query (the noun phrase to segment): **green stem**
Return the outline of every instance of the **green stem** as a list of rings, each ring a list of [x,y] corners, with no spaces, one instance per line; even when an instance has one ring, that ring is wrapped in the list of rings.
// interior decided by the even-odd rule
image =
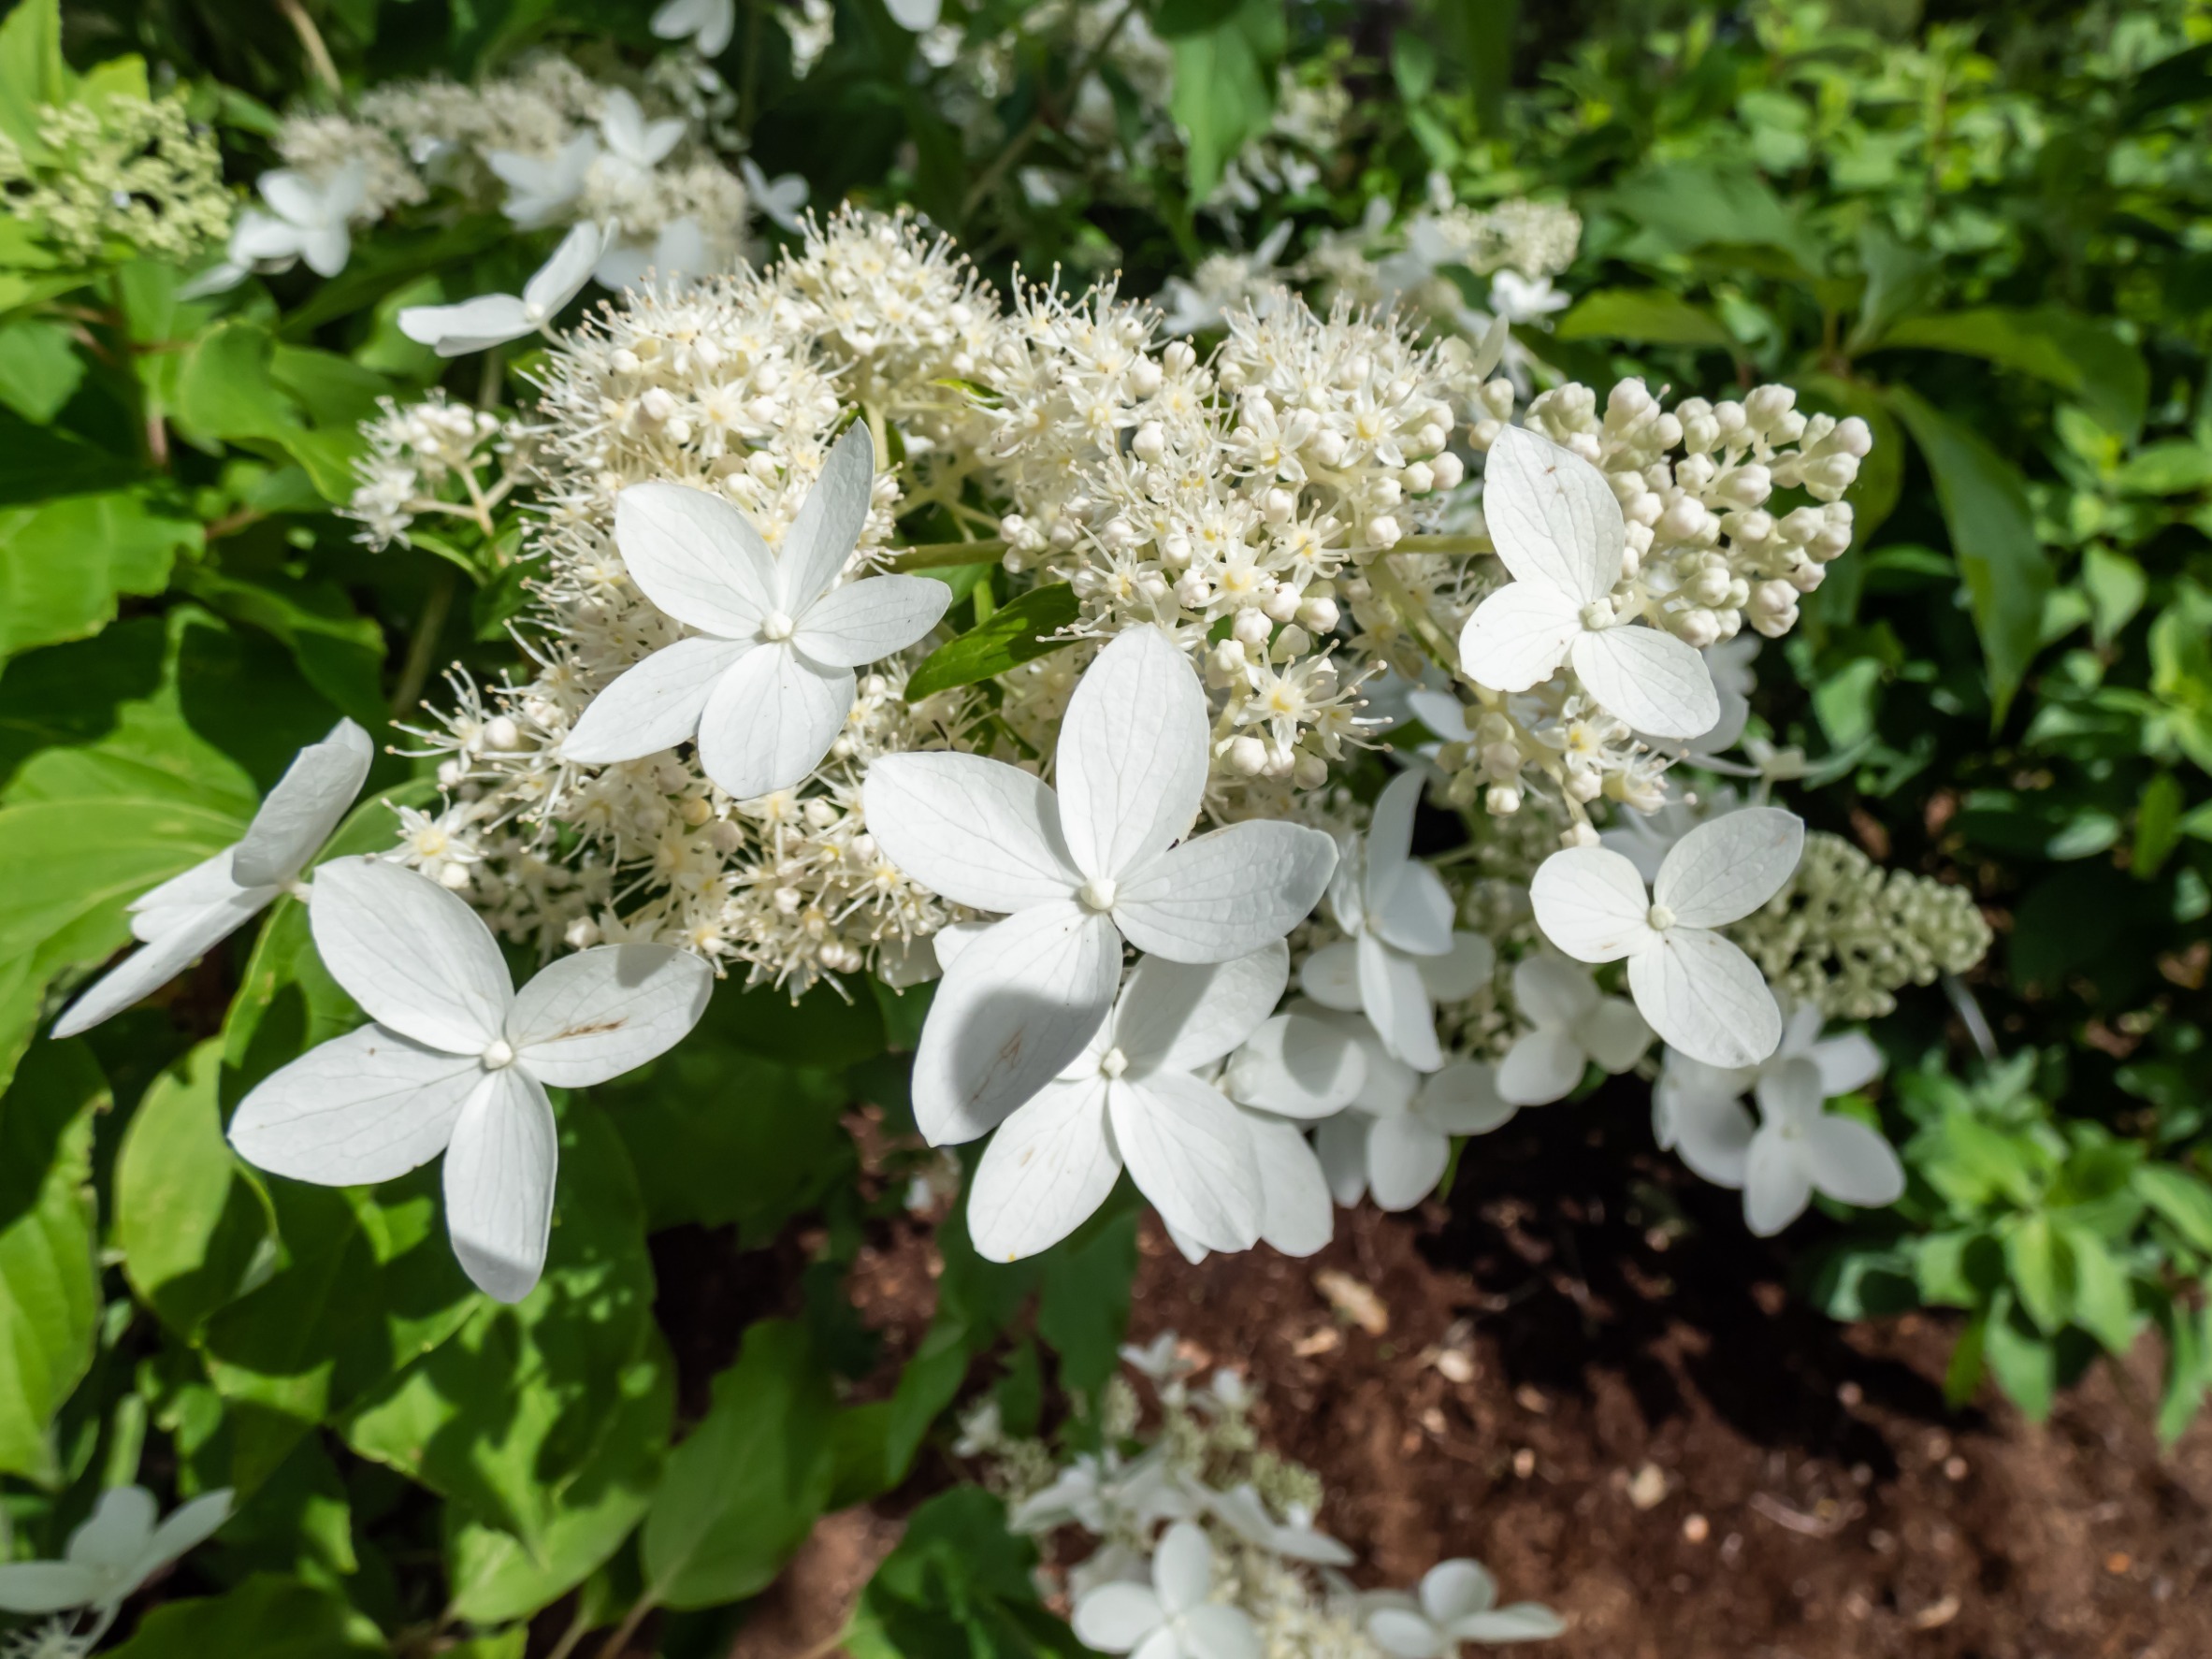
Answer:
[[[1454,677],[1459,673],[1458,651],[1426,609],[1406,586],[1390,565],[1387,556],[1382,556],[1361,568],[1359,572],[1378,596],[1381,597],[1432,660]]]
[[[389,706],[395,720],[414,708],[426,684],[455,595],[457,581],[452,567],[441,564],[436,570]]]
[[[1443,555],[1487,555],[1496,553],[1494,542],[1488,536],[1468,534],[1415,534],[1401,538],[1392,548],[1393,553],[1411,553]]]
[[[649,1593],[640,1597],[598,1652],[598,1659],[619,1659],[628,1645],[629,1638],[658,1604],[655,1596]]]
[[[923,570],[951,568],[995,560],[1005,552],[1004,541],[999,538],[980,538],[973,540],[919,545],[904,550],[890,560],[889,570],[902,573]]]

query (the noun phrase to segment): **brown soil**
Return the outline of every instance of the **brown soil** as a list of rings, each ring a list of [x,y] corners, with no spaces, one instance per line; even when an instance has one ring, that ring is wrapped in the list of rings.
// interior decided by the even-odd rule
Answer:
[[[1296,1262],[1265,1250],[1189,1267],[1156,1232],[1146,1235],[1133,1337],[1173,1329],[1210,1361],[1245,1366],[1266,1392],[1257,1416],[1266,1443],[1319,1470],[1331,1495],[1321,1522],[1363,1553],[1363,1582],[1408,1584],[1437,1559],[1470,1554],[1493,1567],[1506,1597],[1544,1599],[1569,1622],[1558,1659],[1824,1659],[1894,1654],[1949,1659],[2197,1659],[2212,1650],[2212,1422],[2201,1422],[2163,1457],[2147,1421],[2159,1358],[2147,1343],[2120,1375],[2098,1365],[2039,1427],[1987,1390],[1974,1409],[1948,1412],[1939,1392],[1951,1330],[1926,1313],[1844,1328],[1783,1294],[1784,1250],[1748,1238],[1720,1194],[1655,1157],[1607,1157],[1562,1112],[1535,1114],[1471,1147],[1452,1205],[1404,1216],[1340,1211],[1337,1239],[1319,1258]],[[1577,1166],[1619,1192],[1531,1199],[1532,1176]]]

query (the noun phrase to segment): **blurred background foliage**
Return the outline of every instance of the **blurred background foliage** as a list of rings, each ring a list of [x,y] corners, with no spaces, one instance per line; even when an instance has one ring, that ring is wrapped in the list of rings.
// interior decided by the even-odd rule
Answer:
[[[1809,1241],[1802,1289],[1846,1319],[1920,1302],[1964,1310],[1953,1391],[1968,1394],[1985,1369],[2031,1411],[2095,1358],[2157,1325],[2170,1352],[2161,1426],[2177,1433],[2212,1380],[2204,1277],[2212,1256],[2212,8],[2196,0],[2079,5],[1320,3],[1144,0],[1139,12],[1175,66],[1169,108],[1047,9],[991,0],[951,14],[973,41],[1007,40],[1000,80],[948,115],[947,76],[875,0],[845,0],[823,60],[798,77],[786,33],[747,7],[718,66],[738,95],[736,133],[767,174],[802,173],[817,202],[908,203],[957,236],[993,279],[1116,270],[1140,294],[1287,219],[1297,247],[1445,183],[1460,200],[1564,199],[1584,216],[1570,307],[1520,339],[1543,366],[1602,388],[1628,373],[1706,394],[1776,379],[1878,434],[1854,499],[1861,534],[1761,685],[1758,715],[1826,781],[1801,810],[1881,860],[1971,887],[2000,936],[1980,971],[1880,1022],[1913,1188],[1897,1209]],[[102,1489],[139,1470],[184,1493],[235,1484],[242,1511],[187,1580],[220,1595],[142,1621],[131,1654],[291,1652],[269,1631],[317,1631],[321,1651],[521,1654],[540,1609],[575,1635],[659,1608],[665,1652],[707,1652],[821,1511],[898,1485],[986,1349],[1001,1353],[1007,1421],[1035,1422],[1041,1374],[1080,1395],[1108,1374],[1135,1262],[1134,1216],[1112,1212],[1038,1263],[989,1268],[946,1226],[937,1321],[886,1398],[846,1402],[878,1359],[841,1287],[872,1220],[900,1208],[910,1154],[860,1180],[853,1100],[896,1130],[916,1011],[889,993],[721,996],[698,1038],[644,1073],[565,1103],[562,1219],[544,1286],[514,1310],[470,1294],[443,1249],[428,1176],[364,1193],[269,1187],[228,1157],[221,1118],[259,1075],[354,1017],[282,901],[260,935],[82,1042],[31,1042],[56,987],[124,942],[123,902],[230,840],[296,747],[347,713],[386,742],[449,660],[497,672],[528,570],[503,527],[368,556],[341,519],[363,415],[450,372],[395,329],[398,308],[514,285],[540,252],[488,218],[408,224],[363,240],[338,280],[290,273],[225,315],[179,296],[178,265],[119,238],[61,238],[0,217],[0,1465],[12,1526],[50,1553]],[[30,112],[173,88],[222,149],[199,161],[240,189],[272,163],[276,114],[400,75],[482,76],[538,48],[635,65],[658,47],[636,0],[74,0],[61,15],[22,0],[0,25],[0,126],[38,174],[77,166]],[[893,1558],[866,1609],[874,1652],[1052,1652],[1069,1644],[1025,1595],[1026,1544],[1002,1537],[973,1566],[945,1541],[996,1523],[954,1499]],[[800,1317],[730,1331],[709,1391],[664,1334],[701,1228],[762,1247],[807,1221]],[[1340,143],[1250,214],[1205,205],[1295,86],[1349,92]],[[469,368],[461,399],[521,396],[528,353]],[[432,787],[392,756],[371,781],[406,805]],[[389,830],[373,801],[344,833],[369,845]]]

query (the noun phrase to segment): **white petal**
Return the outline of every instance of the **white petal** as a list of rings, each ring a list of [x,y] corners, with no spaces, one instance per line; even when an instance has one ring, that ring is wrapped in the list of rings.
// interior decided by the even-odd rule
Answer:
[[[317,274],[325,278],[333,277],[342,270],[350,256],[350,233],[343,224],[302,229],[298,238],[301,258]]]
[[[1437,1626],[1448,1626],[1460,1619],[1490,1609],[1496,1605],[1496,1588],[1494,1577],[1476,1561],[1461,1558],[1439,1563],[1424,1576],[1418,1591],[1424,1612]]]
[[[1473,1614],[1454,1623],[1451,1634],[1462,1640],[1496,1644],[1553,1638],[1564,1633],[1566,1624],[1548,1608],[1537,1603],[1515,1603],[1502,1609]]]
[[[1745,1224],[1757,1236],[1771,1236],[1784,1230],[1804,1211],[1810,1201],[1811,1185],[1797,1146],[1773,1130],[1762,1128],[1750,1142],[1743,1191]]]
[[[506,1018],[505,1031],[520,1060],[542,1083],[559,1088],[584,1087],[614,1078],[660,1055],[688,1034],[703,1015],[714,985],[714,972],[701,958],[663,945],[629,944],[591,948],[554,962],[521,988]]]
[[[487,1075],[461,1109],[442,1169],[449,1233],[456,1258],[471,1281],[499,1302],[518,1303],[535,1287],[542,1271],[553,1207],[557,1162],[557,1133],[544,1088],[516,1065]]]
[[[1120,971],[1120,943],[1109,921],[1064,899],[1032,906],[996,924],[961,952],[937,986],[917,1051],[910,1088],[918,1124],[932,1145],[958,1144],[983,1135],[1061,1073],[1096,1034],[1111,1004]]]
[[[1800,1058],[1773,1062],[1762,1069],[1754,1086],[1763,1123],[1779,1127],[1787,1125],[1801,1129],[1822,1117],[1824,1098],[1818,1068],[1808,1059]]]
[[[1111,1019],[1112,1045],[1123,1050],[1133,1075],[1161,1068],[1189,1073],[1222,1058],[1250,1037],[1280,999],[1288,979],[1288,949],[1280,941],[1255,953],[1221,964],[1191,965],[1158,958],[1142,959],[1131,974]]]
[[[1865,1032],[1852,1030],[1815,1043],[1809,1055],[1820,1074],[1824,1095],[1830,1098],[1851,1092],[1866,1086],[1880,1075],[1884,1067],[1883,1054]]]
[[[1189,659],[1156,628],[1137,626],[1115,636],[1079,680],[1063,722],[1056,753],[1056,780],[1063,832],[1077,865],[1090,877],[1110,879],[1139,875],[1190,829],[1199,806],[1209,765],[1206,697]]]
[[[1897,1153],[1882,1136],[1858,1120],[1836,1113],[1819,1117],[1805,1132],[1806,1165],[1810,1178],[1819,1191],[1839,1202],[1862,1207],[1884,1207],[1902,1197],[1906,1178]]]
[[[1311,1120],[1337,1112],[1352,1100],[1364,1077],[1364,1062],[1357,1044],[1337,1027],[1302,1015],[1289,1014],[1267,1018],[1231,1059],[1223,1081],[1231,1096],[1242,1103],[1290,1118]]]
[[[201,955],[242,925],[277,895],[274,888],[238,889],[230,900],[182,915],[164,911],[163,935],[128,955],[80,996],[51,1028],[51,1036],[62,1039],[81,1033],[131,1006],[175,977]]]
[[[1522,692],[1549,679],[1567,658],[1571,645],[1586,634],[1575,600],[1554,589],[1533,583],[1514,582],[1486,597],[1465,625],[1459,639],[1460,669],[1479,685],[1504,692]]]
[[[1138,1188],[1169,1223],[1211,1249],[1235,1252],[1256,1243],[1265,1216],[1265,1196],[1245,1115],[1215,1088],[1183,1074],[1164,1071],[1137,1080],[1124,1078],[1109,1088],[1108,1106],[1115,1143]]]
[[[80,1565],[50,1561],[30,1561],[0,1564],[0,1610],[25,1615],[43,1615],[88,1606],[101,1594],[106,1577]]]
[[[410,339],[433,347],[441,356],[453,357],[488,349],[535,332],[536,327],[522,299],[509,294],[485,295],[455,305],[404,308],[397,317],[400,331]]]
[[[1575,1035],[1590,1058],[1610,1074],[1618,1075],[1629,1071],[1641,1058],[1655,1038],[1652,1030],[1631,1003],[1619,998],[1606,997],[1575,1027]]]
[[[1407,694],[1406,700],[1415,717],[1445,743],[1467,743],[1473,736],[1467,707],[1452,693],[1417,686]]]
[[[269,1173],[326,1186],[362,1185],[393,1179],[436,1157],[447,1145],[463,1104],[486,1075],[474,1056],[458,1056],[429,1048],[373,1023],[323,1044],[267,1077],[241,1103],[227,1130],[231,1143],[247,1161]]]
[[[1411,1113],[1374,1119],[1368,1132],[1366,1153],[1368,1183],[1377,1205],[1389,1212],[1411,1208],[1435,1190],[1449,1161],[1449,1138]]]
[[[801,617],[792,642],[807,658],[829,667],[854,667],[876,661],[920,640],[940,620],[951,601],[951,589],[947,584],[930,578],[892,574],[860,580],[830,591],[813,603]]]
[[[1034,775],[1003,762],[961,753],[907,753],[883,756],[869,765],[861,793],[867,826],[881,849],[906,876],[956,903],[992,913],[1010,912],[1052,900],[1066,900],[1083,881],[1063,842],[1053,793]]]
[[[1364,1009],[1389,1053],[1419,1071],[1435,1071],[1441,1063],[1441,1052],[1434,1030],[1434,1010],[1413,958],[1393,949],[1371,934],[1363,934],[1358,942],[1358,966]]]
[[[1002,1122],[986,1148],[969,1187],[968,1225],[976,1252],[988,1262],[1009,1262],[1038,1253],[1063,1239],[1094,1213],[1115,1186],[1122,1165],[1106,1131],[1106,1083],[1096,1075],[1087,1079],[1052,1081]]]
[[[1399,772],[1381,791],[1374,805],[1365,842],[1365,900],[1367,910],[1378,910],[1386,905],[1410,864],[1415,817],[1425,780],[1419,772]]]
[[[234,853],[230,874],[241,888],[281,885],[293,879],[327,840],[357,796],[374,757],[374,746],[365,730],[349,719],[342,719],[322,742],[302,748],[261,805]]]
[[[1705,1180],[1728,1188],[1742,1188],[1746,1180],[1746,1157],[1757,1129],[1751,1113],[1739,1099],[1682,1089],[1663,1078],[1655,1092],[1655,1100],[1663,1104],[1671,1126],[1675,1150],[1688,1167]]]
[[[1781,1018],[1772,995],[1759,971],[1735,944],[1707,930],[1677,926],[1661,934],[1654,946],[1629,959],[1629,983],[1639,1011],[1660,1036],[1689,1057],[1718,1066],[1752,1065],[1771,1055],[1779,1041]]]
[[[1373,1120],[1366,1113],[1348,1111],[1320,1122],[1315,1133],[1315,1150],[1336,1203],[1350,1207],[1357,1205],[1366,1192],[1367,1181],[1366,1154],[1367,1134]]]
[[[1465,931],[1452,932],[1448,950],[1440,955],[1417,957],[1415,966],[1429,995],[1438,1002],[1457,1002],[1471,997],[1492,980],[1496,966],[1496,950],[1485,936]]]
[[[129,1485],[102,1492],[92,1515],[71,1533],[65,1553],[71,1564],[119,1573],[127,1569],[145,1551],[152,1537],[158,1509],[153,1496],[143,1487]]]
[[[1260,1659],[1264,1650],[1251,1618],[1239,1608],[1222,1604],[1206,1603],[1191,1609],[1182,1617],[1182,1638],[1190,1659]]]
[[[1282,1254],[1295,1258],[1308,1257],[1326,1246],[1333,1235],[1333,1205],[1328,1181],[1317,1156],[1297,1125],[1260,1114],[1247,1114],[1247,1127],[1251,1136],[1264,1195],[1263,1240]]]
[[[1524,1033],[1513,1042],[1498,1066],[1497,1086],[1502,1098],[1520,1105],[1542,1105],[1564,1099],[1582,1079],[1587,1060],[1583,1050],[1567,1032],[1554,1029],[1539,1028]]]
[[[1582,633],[1572,643],[1569,656],[1574,671],[1598,703],[1638,730],[1665,738],[1691,737],[1713,726],[1718,714],[1717,696],[1702,656],[1684,642],[1655,628],[1629,625]]]
[[[1358,948],[1356,942],[1346,939],[1324,946],[1311,954],[1301,967],[1300,987],[1306,994],[1327,1008],[1349,1013],[1360,1012],[1362,1002],[1359,983]]]
[[[310,923],[318,952],[329,972],[373,1019],[428,1046],[475,1057],[499,1036],[512,996],[512,980],[489,929],[463,900],[419,873],[372,857],[337,859],[317,869],[311,887]]]
[[[1678,925],[1705,929],[1720,927],[1749,915],[1775,895],[1795,871],[1802,852],[1804,824],[1796,815],[1773,807],[1747,807],[1703,823],[1684,835],[1667,855],[1653,887],[1654,902],[1671,910]]]
[[[1367,930],[1399,949],[1425,959],[1439,959],[1453,948],[1454,904],[1438,872],[1424,863],[1410,862],[1400,870],[1386,899],[1369,903],[1366,918]]]
[[[866,421],[855,421],[832,447],[813,487],[784,537],[779,556],[783,609],[795,617],[809,612],[844,570],[864,530],[871,501],[875,465],[874,440]]]
[[[543,266],[528,281],[521,299],[535,313],[535,320],[549,322],[583,290],[610,238],[600,225],[584,222],[571,228]]]
[[[1603,963],[1648,950],[1655,939],[1647,918],[1651,903],[1641,878],[1629,859],[1604,847],[1581,846],[1554,853],[1540,866],[1530,885],[1530,898],[1537,923],[1551,945],[1583,962]]]
[[[818,670],[786,645],[764,645],[741,657],[715,685],[700,718],[699,753],[701,768],[714,782],[737,800],[747,800],[801,785],[820,762],[844,729],[856,694],[856,678],[851,669]]]
[[[1459,1060],[1424,1080],[1415,1100],[1414,1116],[1447,1134],[1468,1135],[1492,1132],[1516,1115],[1518,1105],[1504,1099],[1489,1064]]]
[[[132,934],[142,942],[156,942],[182,926],[198,925],[201,912],[227,904],[250,889],[235,878],[236,843],[138,896],[127,905]]]
[[[693,627],[725,638],[751,638],[781,602],[774,558],[745,513],[721,497],[685,484],[650,481],[624,488],[615,498],[615,541],[632,582],[659,610]]]
[[[1118,1582],[1099,1585],[1086,1592],[1076,1602],[1072,1623],[1077,1637],[1088,1647],[1106,1653],[1128,1653],[1166,1619],[1157,1594],[1149,1586]]]
[[[947,924],[921,944],[931,948],[934,966],[928,977],[933,977],[949,968],[958,956],[967,945],[987,933],[993,923],[986,921],[969,921]]]
[[[1588,461],[1527,428],[1507,426],[1486,452],[1482,509],[1499,558],[1519,582],[1540,584],[1583,605],[1607,595],[1621,576],[1626,524],[1619,503],[1604,475]]]
[[[1245,955],[1284,936],[1308,915],[1326,887],[1337,856],[1335,841],[1319,830],[1278,821],[1249,821],[1206,833],[1169,849],[1121,882],[1112,915],[1123,932],[1139,949],[1180,961],[1216,961]]]
[[[942,0],[887,0],[887,8],[893,20],[908,32],[919,34],[935,27],[942,11]]]
[[[715,684],[742,657],[757,648],[754,641],[694,635],[657,651],[618,676],[593,699],[562,743],[561,757],[586,765],[640,758],[693,738]]]
[[[1179,1522],[1169,1529],[1157,1547],[1152,1566],[1153,1584],[1164,1610],[1172,1617],[1206,1602],[1210,1588],[1213,1565],[1212,1551],[1204,1532],[1194,1522]]]
[[[1421,1614],[1406,1609],[1383,1608],[1369,1613],[1366,1630],[1374,1642],[1396,1659],[1439,1659],[1453,1644]]]
[[[1601,997],[1588,970],[1550,952],[1540,952],[1516,964],[1511,980],[1515,1003],[1522,1015],[1534,1025],[1564,1031],[1577,1024],[1597,1006]]]
[[[234,1508],[232,1490],[223,1487],[183,1504],[160,1523],[130,1570],[135,1581],[141,1582],[165,1565],[180,1558],[213,1534],[227,1521]]]

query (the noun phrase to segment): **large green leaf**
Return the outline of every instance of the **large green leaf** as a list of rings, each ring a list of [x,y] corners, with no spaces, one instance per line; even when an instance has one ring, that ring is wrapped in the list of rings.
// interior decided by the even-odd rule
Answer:
[[[2053,584],[2053,572],[2036,532],[2025,482],[2016,468],[1981,439],[1907,389],[1893,386],[1887,398],[1928,462],[1982,645],[1995,720],[2002,721],[2040,644],[2044,603]]]
[[[989,680],[1020,664],[1076,642],[1059,632],[1076,620],[1080,607],[1071,585],[1060,582],[1033,588],[994,613],[990,619],[935,650],[910,676],[904,696],[914,702],[942,690]]]
[[[224,1595],[171,1602],[151,1610],[129,1641],[113,1651],[112,1659],[344,1659],[348,1655],[385,1654],[389,1651],[373,1625],[336,1593],[284,1578],[255,1574]]]
[[[1941,313],[1908,316],[1891,324],[1872,350],[1910,348],[1971,355],[2035,376],[2075,397],[2109,429],[2131,438],[2142,426],[2149,389],[2148,371],[2140,351],[2106,325],[2059,307],[2024,308],[1984,307]]]
[[[32,424],[44,426],[63,408],[82,380],[84,369],[66,326],[55,321],[26,316],[0,324],[0,401]]]
[[[706,1419],[672,1453],[642,1534],[647,1596],[657,1604],[679,1608],[711,1607],[750,1595],[767,1585],[807,1536],[831,1493],[830,1388],[802,1325],[766,1320],[748,1329],[738,1363],[716,1379],[713,1406]]]
[[[90,1183],[93,1118],[107,1103],[107,1085],[81,1043],[41,1045],[24,1062],[0,1103],[0,1471],[53,1485],[63,1473],[48,1431],[55,1414],[91,1363],[100,1302],[94,1248],[94,1202]]]
[[[36,154],[40,148],[37,128],[38,105],[62,103],[65,96],[67,73],[60,49],[61,24],[58,0],[21,0],[0,25],[0,131],[25,151]]]
[[[1736,349],[1736,342],[1717,318],[1672,294],[1657,289],[1602,289],[1588,294],[1559,320],[1555,332],[1561,339],[1612,339],[1641,343]]]
[[[1034,1581],[1035,1545],[1009,1531],[1004,1503],[981,1488],[962,1485],[931,1498],[912,1513],[898,1547],[883,1561],[865,1591],[842,1646],[857,1659],[950,1659],[955,1656],[996,1659],[1076,1659],[1089,1652],[1068,1626],[1043,1608]]]
[[[580,1096],[561,1104],[558,1196],[545,1274],[535,1291],[513,1307],[480,1298],[462,1330],[358,1404],[342,1429],[353,1449],[438,1491],[480,1521],[512,1534],[531,1562],[543,1566],[556,1553],[555,1529],[572,1512],[589,1512],[585,1542],[570,1582],[586,1575],[621,1540],[600,1512],[612,1488],[628,1494],[629,1520],[641,1511],[665,1444],[672,1407],[672,1371],[651,1315],[655,1283],[644,1240],[643,1205],[619,1142],[600,1112]]]
[[[1175,70],[1169,110],[1186,138],[1188,180],[1192,197],[1203,200],[1218,184],[1228,163],[1250,138],[1265,130],[1274,109],[1275,61],[1282,51],[1286,35],[1282,0],[1246,0],[1214,27],[1178,36],[1172,43]]]
[[[90,636],[116,618],[119,595],[156,595],[166,587],[177,555],[200,548],[203,531],[196,522],[156,513],[137,494],[121,492],[62,498],[30,508],[0,511],[0,660],[32,647]]]

